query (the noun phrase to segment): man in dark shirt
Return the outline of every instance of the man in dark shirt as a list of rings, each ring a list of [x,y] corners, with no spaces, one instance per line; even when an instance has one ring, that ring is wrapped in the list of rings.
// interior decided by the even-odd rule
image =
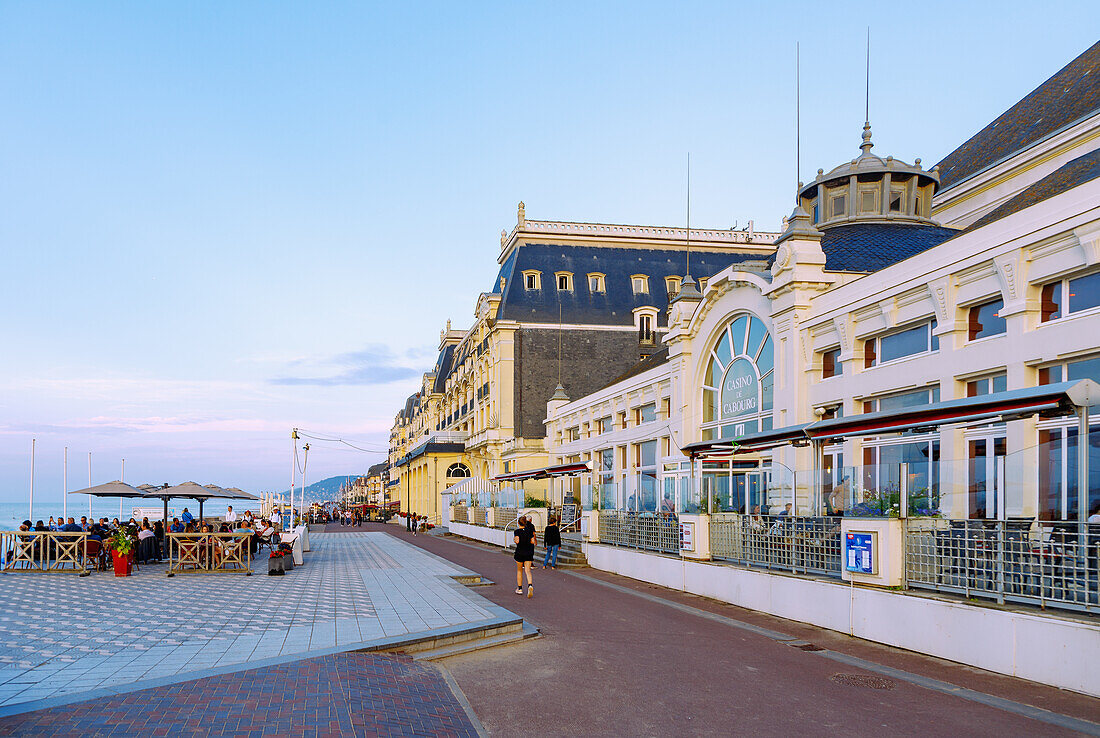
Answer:
[[[82,527],[75,523],[74,517],[69,517],[67,523],[59,529],[63,532],[82,532]]]

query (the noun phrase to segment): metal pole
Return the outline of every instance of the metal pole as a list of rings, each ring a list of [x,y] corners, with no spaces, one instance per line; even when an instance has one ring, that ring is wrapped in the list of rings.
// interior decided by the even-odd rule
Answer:
[[[1086,524],[1090,497],[1089,483],[1090,479],[1089,462],[1090,449],[1089,440],[1089,415],[1090,409],[1087,404],[1078,409],[1079,422],[1078,435],[1079,478],[1078,487],[1078,533],[1081,544],[1085,543]]]
[[[305,443],[303,447],[304,452],[303,457],[302,473],[301,496],[300,494],[301,503],[299,509],[299,518],[304,521],[305,501],[306,479],[305,475],[308,462],[308,451],[310,447],[308,443]]]
[[[67,496],[68,492],[67,487],[67,454],[68,448],[64,447],[63,480],[63,516],[67,521]]]
[[[296,459],[297,449],[296,445],[297,435],[296,428],[293,428],[291,434],[292,446],[291,469],[290,498],[292,504],[293,504],[296,475]]]
[[[92,487],[92,478],[91,465],[92,453],[90,450],[88,453],[88,487]],[[91,515],[91,511],[92,497],[91,495],[88,496],[89,514],[89,518]]]
[[[908,517],[908,502],[909,482],[908,463],[901,463],[899,466],[900,479],[899,512],[899,518],[904,519]]]
[[[28,519],[33,523],[33,506],[34,488],[35,466],[35,455],[36,439],[32,438],[31,468],[30,483],[29,505],[28,510]]]
[[[120,481],[124,482],[125,470],[125,459],[121,459],[121,464]],[[119,497],[119,515],[121,519],[123,512],[123,502],[124,498]]]

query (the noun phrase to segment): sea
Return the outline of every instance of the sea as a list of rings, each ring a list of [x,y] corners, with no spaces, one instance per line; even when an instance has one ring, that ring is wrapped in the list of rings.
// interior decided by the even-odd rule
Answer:
[[[81,516],[130,519],[131,515],[138,518],[148,517],[151,521],[160,519],[163,515],[163,502],[159,500],[147,500],[121,499],[113,498],[90,498],[80,495],[73,495],[68,502],[67,513],[78,521]],[[35,524],[39,519],[47,523],[51,515],[56,519],[65,513],[64,503],[55,499],[36,499],[33,503],[33,516],[30,512],[28,500],[17,502],[0,502],[0,530],[15,530],[25,520],[29,519]],[[260,512],[260,502],[250,500],[209,500],[203,503],[203,513],[205,517],[224,516],[230,503],[239,515],[250,509],[257,517]],[[185,506],[197,518],[199,510],[197,501],[187,500],[169,500],[169,518],[180,516]]]

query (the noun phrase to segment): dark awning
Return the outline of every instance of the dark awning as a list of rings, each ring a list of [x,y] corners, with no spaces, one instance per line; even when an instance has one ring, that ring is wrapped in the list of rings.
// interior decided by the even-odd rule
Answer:
[[[707,457],[731,457],[738,453],[765,450],[786,444],[926,429],[932,430],[942,425],[981,422],[1002,422],[1040,414],[1050,416],[1073,414],[1080,407],[1087,407],[1100,403],[1100,385],[1088,378],[1037,387],[1014,390],[911,407],[819,421],[746,435],[739,438],[696,442],[684,446],[681,452],[693,459]]]
[[[586,462],[573,462],[571,463],[561,464],[538,469],[528,470],[499,475],[491,479],[491,481],[521,481],[529,479],[544,479],[552,477],[569,476],[586,473],[592,471]]]

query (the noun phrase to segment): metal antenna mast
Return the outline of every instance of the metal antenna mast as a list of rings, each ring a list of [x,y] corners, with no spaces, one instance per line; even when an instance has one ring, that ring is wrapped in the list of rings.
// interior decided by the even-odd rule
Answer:
[[[870,26],[867,27],[866,48],[866,60],[865,83],[865,123],[869,125],[869,81],[870,59]]]
[[[800,177],[800,44],[796,41],[796,193],[801,182]]]
[[[690,169],[690,151],[687,154],[687,182],[686,205],[686,220],[687,224],[686,233],[686,275],[690,277],[690,190],[691,186]]]

